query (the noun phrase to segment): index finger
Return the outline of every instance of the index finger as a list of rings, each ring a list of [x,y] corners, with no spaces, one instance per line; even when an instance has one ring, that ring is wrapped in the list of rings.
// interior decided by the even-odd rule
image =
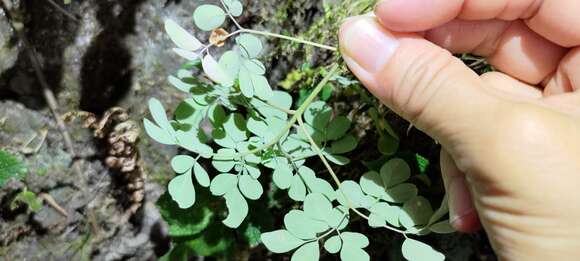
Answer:
[[[580,12],[580,1],[574,0],[546,0],[542,1],[534,0],[382,0],[377,4],[375,12],[382,24],[390,30],[405,32],[417,32],[431,29],[446,23],[456,18],[468,20],[482,20],[495,19],[510,20],[523,19],[531,29],[545,38],[564,47],[580,46],[580,20],[578,16]]]

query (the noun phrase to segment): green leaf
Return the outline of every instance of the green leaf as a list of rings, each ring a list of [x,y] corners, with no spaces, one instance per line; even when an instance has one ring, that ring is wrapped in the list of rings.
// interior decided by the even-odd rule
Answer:
[[[326,127],[330,121],[332,115],[332,111],[330,107],[324,102],[320,101],[317,101],[310,104],[304,113],[304,118],[305,122],[312,126]]]
[[[359,184],[353,181],[347,180],[342,183],[340,187],[336,192],[338,202],[345,207],[349,207],[347,201],[344,196],[348,199],[354,208],[365,208],[369,207],[373,204],[374,200],[363,193],[361,188]]]
[[[326,220],[327,224],[331,227],[340,230],[345,229],[349,222],[349,209],[343,206],[337,206],[339,207],[335,207]]]
[[[211,223],[203,233],[197,235],[193,238],[185,241],[178,241],[174,248],[180,247],[182,252],[181,256],[177,256],[178,260],[187,261],[194,257],[205,256],[227,256],[230,252],[235,240],[234,241],[235,234],[219,223]],[[174,257],[170,257],[170,260],[175,260]]]
[[[340,234],[343,241],[343,245],[340,256],[342,260],[370,260],[369,255],[362,249],[368,246],[369,242],[367,237],[363,234],[350,232],[344,232]]]
[[[406,202],[403,206],[403,211],[401,212],[400,219],[401,224],[406,228],[411,228],[427,224],[433,212],[432,208],[428,200],[421,196],[418,196]]]
[[[397,151],[399,147],[399,141],[389,135],[385,134],[380,138],[378,142],[378,146],[379,152],[383,154],[389,156],[394,155]]]
[[[256,200],[260,198],[263,193],[263,189],[261,184],[260,182],[249,175],[242,175],[239,180],[239,181],[238,185],[240,190],[245,197],[252,200]]]
[[[237,185],[238,180],[237,176],[232,174],[221,174],[215,177],[214,177],[212,181],[211,180],[210,190],[213,195],[218,196],[222,196],[228,193],[236,188],[236,183]]]
[[[167,131],[159,127],[147,119],[144,119],[144,127],[149,137],[162,144],[169,145],[175,145],[176,141],[171,134]]]
[[[359,182],[361,188],[366,194],[371,195],[375,197],[380,198],[387,196],[383,182],[383,180],[380,176],[376,171],[372,171],[365,173],[361,178]]]
[[[200,49],[204,46],[200,41],[180,26],[174,21],[167,19],[169,20],[165,20],[165,28],[166,32],[174,43],[180,48],[184,50],[191,51],[195,51]]]
[[[193,167],[193,171],[196,179],[199,184],[203,187],[209,187],[210,185],[210,179],[208,174],[206,170],[197,162],[195,162]]]
[[[230,148],[236,148],[239,143],[247,139],[246,124],[246,120],[242,115],[238,113],[234,113],[229,115],[226,121],[223,125],[221,130],[214,130],[214,139],[216,143],[223,147]],[[218,135],[219,131],[224,131],[223,135]]]
[[[256,96],[261,99],[266,100],[270,99],[272,97],[273,93],[272,89],[266,77],[259,75],[252,75],[252,84],[254,88],[255,93],[255,97]]]
[[[193,15],[194,21],[197,26],[201,29],[205,31],[211,31],[220,27],[224,23],[226,16],[224,10],[217,6],[208,4],[205,4],[198,7],[195,11]]]
[[[288,114],[258,99],[251,99],[251,105],[266,118],[276,117],[283,120],[288,120]],[[288,93],[281,91],[273,91],[271,96],[267,101],[277,107],[282,108],[286,110],[290,110],[292,103],[292,97]]]
[[[343,246],[340,254],[341,260],[345,261],[349,260],[364,261],[369,261],[370,257],[363,249],[354,247],[346,246],[347,245]]]
[[[212,123],[214,127],[221,127],[225,123],[227,116],[225,111],[223,107],[216,104],[215,106],[211,107],[208,113],[208,117],[209,119]]]
[[[15,198],[12,201],[10,205],[10,210],[14,210],[18,207],[19,203],[25,203],[29,210],[35,212],[41,209],[42,207],[42,202],[37,196],[35,193],[30,191],[24,190],[17,194]]]
[[[339,139],[345,135],[350,128],[351,122],[347,117],[343,116],[341,116],[334,118],[330,123],[328,129],[327,135],[327,139],[331,140],[335,140]]]
[[[221,172],[228,172],[233,169],[235,165],[235,161],[233,159],[234,155],[236,155],[236,151],[232,149],[221,149],[219,150],[218,150],[212,162],[212,166],[217,170]]]
[[[446,220],[439,222],[428,227],[433,232],[440,234],[447,234],[456,232],[456,231],[452,226],[449,221],[450,220]]]
[[[264,64],[258,60],[256,59],[245,59],[243,62],[243,66],[250,74],[257,75],[264,75],[266,71],[266,68]]]
[[[252,74],[251,74],[244,68],[242,68],[240,72],[239,79],[240,86],[240,90],[244,96],[248,98],[252,98],[254,95],[254,85],[252,81]]]
[[[194,86],[190,84],[184,82],[180,79],[174,76],[170,75],[168,78],[169,83],[181,91],[189,93],[190,91]]]
[[[379,215],[375,214],[376,213],[372,213],[368,215],[368,225],[371,227],[375,228],[382,227],[386,226],[386,220]]]
[[[448,198],[447,192],[444,197],[440,206],[430,218],[428,223],[429,225],[433,224],[438,221],[444,216],[449,213]]]
[[[238,52],[231,50],[226,52],[225,52],[221,57],[219,61],[219,65],[227,72],[230,77],[234,79],[237,78],[240,71],[240,69],[242,62],[240,55]]]
[[[194,52],[178,48],[172,48],[173,52],[177,54],[179,56],[189,61],[197,61],[201,56],[201,54]]]
[[[302,201],[305,199],[306,195],[306,187],[300,176],[301,175],[294,175],[292,179],[292,181],[288,194],[290,198],[296,201]]]
[[[236,38],[237,43],[240,48],[242,55],[246,57],[246,58],[253,59],[259,56],[263,48],[263,46],[261,40],[255,36],[250,34],[243,34]]]
[[[320,193],[312,193],[307,195],[304,201],[304,211],[310,218],[323,221],[327,219],[333,209],[331,202],[324,195]]]
[[[320,256],[319,249],[319,245],[318,241],[314,241],[314,242],[307,243],[301,246],[292,256],[291,261],[318,261]]]
[[[290,233],[286,230],[275,230],[277,231],[268,232],[261,235],[262,241],[268,250],[274,253],[285,253],[290,251],[306,243],[306,241],[300,239]]]
[[[407,260],[412,261],[441,261],[445,260],[445,256],[442,254],[436,251],[430,246],[419,241],[413,239],[407,238],[403,243],[402,247],[402,251],[403,255]]]
[[[314,220],[309,217],[304,211],[296,210],[291,210],[284,218],[284,223],[287,230],[295,236],[299,238],[307,240],[316,238],[316,233],[322,232],[329,228],[326,224],[320,221]]]
[[[241,2],[237,0],[224,0],[224,4],[226,5],[227,9],[228,12],[233,16],[237,17],[241,15],[243,11],[243,7]]]
[[[368,239],[364,234],[352,232],[344,232],[340,234],[343,241],[344,246],[354,247],[359,248],[364,248],[368,246],[369,245],[369,241]]]
[[[210,221],[214,214],[209,208],[209,194],[203,190],[198,193],[197,198],[198,206],[190,209],[182,209],[173,201],[168,193],[163,194],[159,199],[156,204],[163,218],[169,224],[169,236],[176,237],[191,236],[200,233],[209,225]]]
[[[338,253],[342,247],[342,241],[338,235],[334,235],[336,236],[331,237],[325,241],[324,246],[324,247],[329,253],[334,254]]]
[[[179,174],[185,173],[185,172],[190,170],[193,166],[196,161],[193,157],[185,155],[177,155],[172,159],[171,164],[172,167],[175,172]]]
[[[242,222],[243,222],[247,215],[249,210],[247,202],[242,195],[238,189],[232,189],[231,191],[227,192],[224,196],[228,210],[228,215],[226,219],[222,221],[225,225],[231,228],[235,228],[239,227]]]
[[[351,135],[346,135],[341,139],[332,143],[329,152],[333,154],[341,154],[349,152],[353,150],[357,147],[358,143],[355,137]]]
[[[374,215],[387,222],[391,225],[394,226],[399,226],[399,220],[401,213],[401,208],[397,206],[390,206],[389,204],[382,202],[381,202],[374,205],[370,208],[371,215]]]
[[[213,81],[222,85],[225,87],[230,87],[234,84],[234,80],[227,72],[215,59],[212,55],[208,54],[202,59],[202,66],[203,70],[208,77]]]
[[[382,166],[380,172],[384,183],[386,188],[390,188],[403,182],[409,179],[410,175],[411,175],[411,171],[409,165],[402,159],[396,158],[389,161]]]
[[[272,176],[273,181],[276,185],[278,187],[281,189],[286,189],[290,188],[291,184],[292,184],[293,172],[290,166],[286,165],[286,166],[282,165],[281,166],[275,169],[273,173],[273,178]]]
[[[174,133],[174,130],[169,121],[167,117],[166,112],[163,106],[160,101],[152,97],[149,101],[149,109],[152,117],[159,127],[164,130],[168,132],[170,135]]]
[[[18,179],[22,179],[27,175],[28,171],[24,164],[14,156],[3,150],[0,150],[0,187],[4,185],[6,182],[12,178]]]
[[[413,198],[418,195],[418,191],[417,187],[413,184],[408,183],[404,183],[396,186],[392,188],[387,190],[386,195],[383,196],[382,199],[388,202],[399,203],[403,203]]]
[[[185,209],[189,208],[194,205],[195,201],[195,189],[192,182],[191,169],[185,173],[177,176],[170,181],[168,185],[168,192],[172,197],[174,201],[178,204],[180,208]]]

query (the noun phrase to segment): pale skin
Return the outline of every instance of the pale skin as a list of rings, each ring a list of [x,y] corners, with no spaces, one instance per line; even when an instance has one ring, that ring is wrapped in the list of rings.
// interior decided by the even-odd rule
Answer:
[[[340,34],[341,51],[350,68],[370,91],[389,107],[442,144],[441,165],[446,188],[449,194],[450,215],[453,226],[462,232],[472,232],[484,227],[498,256],[503,260],[578,260],[580,256],[580,0],[385,0],[379,2],[373,15],[352,18],[344,22]],[[451,54],[466,52],[484,56],[499,71],[478,76]]]

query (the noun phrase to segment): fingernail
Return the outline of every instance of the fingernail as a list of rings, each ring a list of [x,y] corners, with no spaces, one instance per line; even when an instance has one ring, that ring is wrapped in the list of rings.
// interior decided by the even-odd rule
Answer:
[[[450,212],[450,222],[454,227],[458,227],[462,226],[463,220],[468,216],[474,214],[475,210],[471,195],[464,177],[455,177],[450,183],[448,188]]]
[[[395,37],[380,26],[374,17],[363,16],[349,19],[344,22],[341,28],[340,39],[341,52],[349,64],[355,63],[357,67],[359,67],[370,74],[376,73],[390,60],[399,43]]]

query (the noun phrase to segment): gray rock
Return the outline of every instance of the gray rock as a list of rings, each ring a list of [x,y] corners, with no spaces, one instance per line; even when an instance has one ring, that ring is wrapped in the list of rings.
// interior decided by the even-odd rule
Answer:
[[[18,58],[19,52],[19,47],[17,39],[15,34],[6,15],[2,9],[0,9],[0,66],[0,74],[1,74],[8,69],[12,68],[15,64]]]

